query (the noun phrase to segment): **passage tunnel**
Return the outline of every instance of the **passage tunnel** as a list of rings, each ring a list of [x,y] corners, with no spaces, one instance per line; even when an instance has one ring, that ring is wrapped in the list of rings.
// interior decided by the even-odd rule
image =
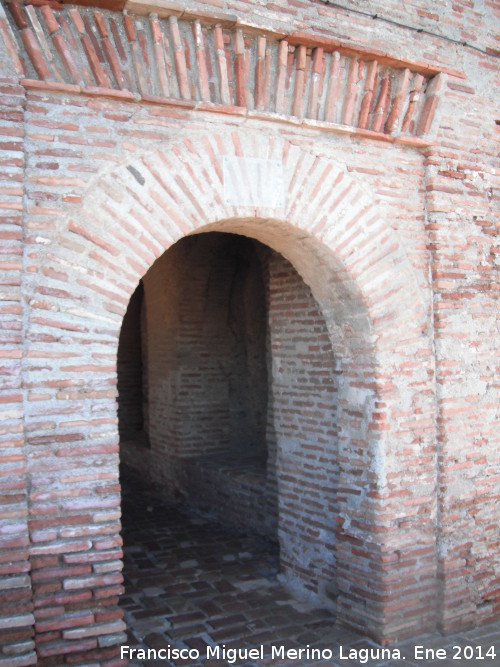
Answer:
[[[160,257],[145,275],[132,298],[122,326],[118,359],[119,419],[122,465],[149,479],[163,499],[175,501],[242,530],[280,541],[280,570],[310,592],[332,601],[335,594],[334,530],[337,476],[336,379],[331,346],[324,318],[307,285],[284,257],[256,240],[235,234],[214,232],[185,237]]]

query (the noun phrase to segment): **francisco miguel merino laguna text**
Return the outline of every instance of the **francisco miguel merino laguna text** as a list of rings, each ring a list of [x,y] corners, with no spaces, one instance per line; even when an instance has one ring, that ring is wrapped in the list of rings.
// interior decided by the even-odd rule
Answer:
[[[365,648],[345,647],[341,645],[335,648],[339,655],[334,655],[334,651],[329,648],[312,648],[308,645],[303,648],[287,648],[283,645],[273,645],[267,648],[272,659],[305,660],[328,660],[335,659],[348,661],[353,660],[365,665],[369,660],[402,660],[400,649],[379,648],[377,647]],[[427,648],[422,645],[415,645],[413,658],[418,661],[422,660],[427,664],[429,660],[445,660],[450,659],[456,661],[475,659],[480,660],[495,660],[496,656],[495,646],[456,645],[446,648]],[[121,646],[121,659],[156,660],[168,660],[183,659],[198,660],[201,656],[200,651],[194,648],[176,648],[169,645],[161,649],[152,649],[132,648],[128,646]],[[262,660],[266,657],[264,644],[253,648],[228,648],[224,644],[213,646],[206,646],[205,659],[224,660],[230,664],[248,660]]]
[[[204,657],[196,648],[176,648],[169,645],[160,649],[146,649],[121,646],[121,659],[153,660],[163,660],[188,659],[194,661],[202,657],[206,659],[223,660],[230,664],[248,660],[262,660],[266,657],[264,644],[253,648],[227,648],[223,645],[207,646]],[[267,648],[271,659],[306,660],[330,660],[334,658],[334,651],[329,648],[313,648],[308,645],[303,648],[287,648],[283,645],[273,645]],[[335,648],[339,651],[336,659],[358,660],[362,665],[372,659],[402,659],[399,649],[377,648],[346,648],[341,645]]]

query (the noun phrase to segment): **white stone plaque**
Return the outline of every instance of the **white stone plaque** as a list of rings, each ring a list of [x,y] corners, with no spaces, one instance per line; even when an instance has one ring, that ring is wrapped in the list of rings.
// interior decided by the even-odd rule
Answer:
[[[237,206],[249,206],[267,208],[278,208],[284,206],[283,175],[282,160],[277,160],[231,156],[223,156],[223,177],[225,202],[230,205]]]

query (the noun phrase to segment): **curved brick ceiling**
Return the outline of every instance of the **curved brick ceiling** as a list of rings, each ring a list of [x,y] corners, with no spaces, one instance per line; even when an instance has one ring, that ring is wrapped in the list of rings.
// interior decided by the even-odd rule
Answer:
[[[31,86],[37,80],[52,88],[70,86],[67,90],[97,94],[118,94],[125,99],[175,103],[206,109],[278,115],[286,120],[305,119],[388,140],[410,141],[429,132],[438,99],[440,78],[438,70],[424,64],[397,61],[386,54],[374,53],[349,45],[303,33],[279,34],[246,24],[229,15],[190,15],[170,2],[155,6],[142,0],[129,0],[123,13],[78,6],[52,9],[50,5],[23,5],[17,0],[11,0],[9,5],[21,66]]]

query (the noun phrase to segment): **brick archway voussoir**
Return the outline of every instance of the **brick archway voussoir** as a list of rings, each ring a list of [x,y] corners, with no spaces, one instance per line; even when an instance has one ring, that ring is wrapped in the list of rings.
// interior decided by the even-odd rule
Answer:
[[[279,219],[289,227],[288,241],[282,234],[282,248],[275,248],[294,263],[294,253],[300,265],[296,267],[313,289],[314,276],[308,278],[302,274],[308,272],[300,252],[293,253],[293,236],[303,244],[304,237],[335,266],[340,281],[344,281],[348,287],[345,292],[363,302],[368,314],[375,303],[377,312],[372,324],[388,313],[406,320],[409,300],[423,317],[425,309],[410,264],[393,231],[377,210],[373,196],[339,165],[326,156],[317,155],[276,136],[235,132],[186,138],[175,144],[133,158],[99,179],[85,203],[86,229],[90,238],[93,228],[101,246],[98,252],[106,252],[106,245],[121,258],[120,264],[130,295],[141,276],[164,251],[179,239],[225,220],[237,219],[260,220],[261,229]],[[226,155],[240,160],[275,160],[282,163],[284,201],[277,207],[231,204],[226,201],[222,160]],[[269,234],[264,229],[261,234],[262,240]],[[399,275],[395,281],[390,279],[393,273]]]

